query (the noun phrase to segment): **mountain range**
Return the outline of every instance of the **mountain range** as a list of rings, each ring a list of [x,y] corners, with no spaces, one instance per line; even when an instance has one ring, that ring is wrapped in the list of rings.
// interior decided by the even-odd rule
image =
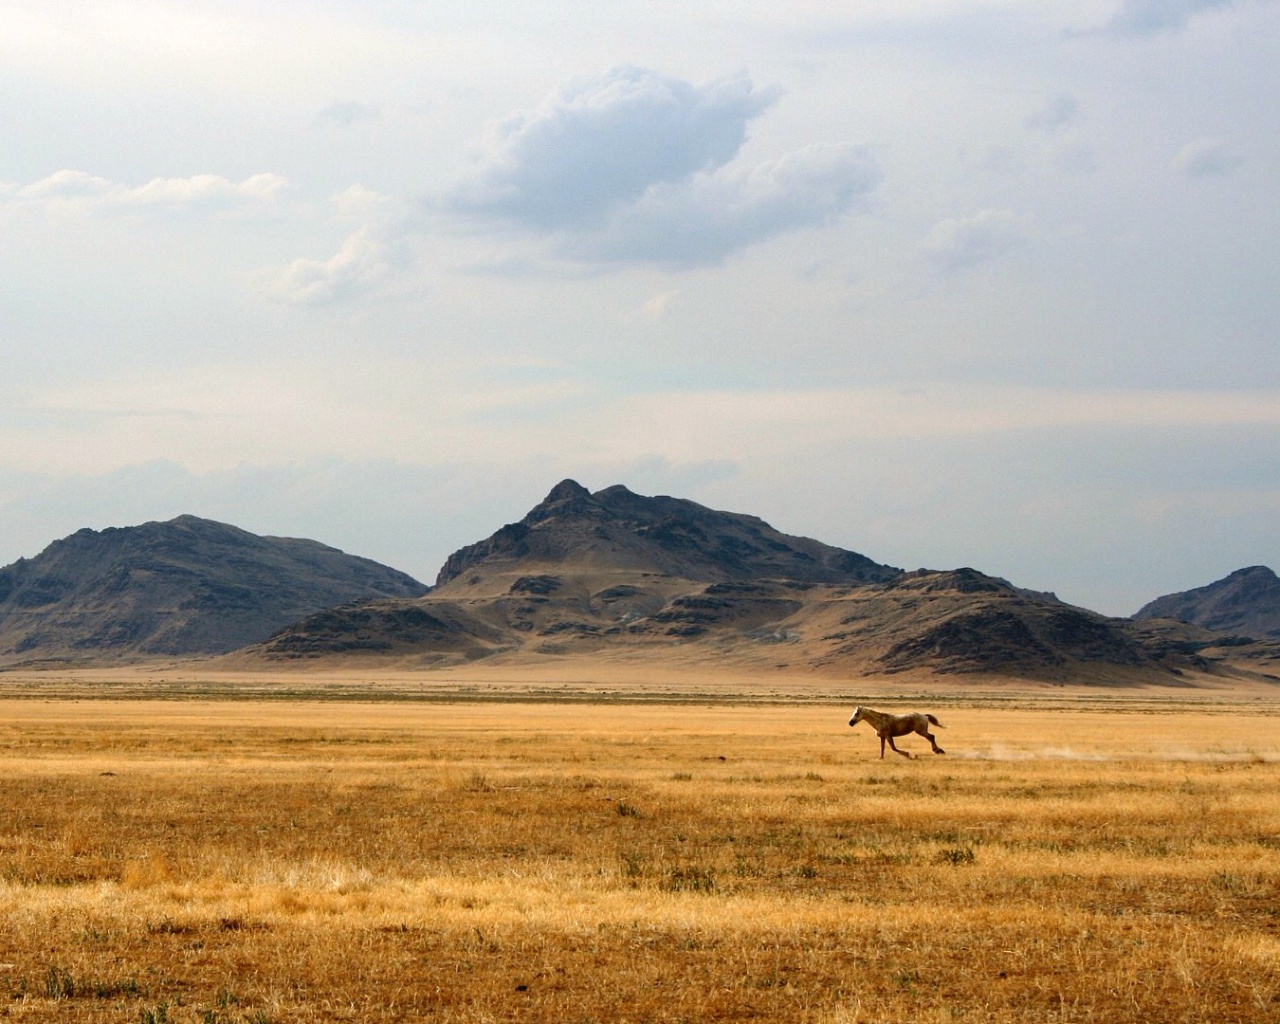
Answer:
[[[1006,676],[1050,681],[1179,682],[1187,673],[1214,669],[1219,635],[1175,622],[1156,624],[1109,618],[971,569],[908,572],[814,540],[784,535],[756,517],[715,511],[682,499],[640,496],[619,485],[593,493],[573,481],[563,481],[522,519],[449,556],[431,593],[417,599],[385,601],[329,610],[301,620],[245,653],[269,663],[318,658],[375,656],[408,664],[449,664],[480,658],[503,660],[578,657],[633,659],[678,654],[687,662],[714,661],[755,671],[785,669],[854,676],[905,673]]]
[[[310,541],[261,537],[192,516],[115,530],[82,531],[0,571],[0,665],[229,654],[238,665],[281,666],[357,661],[420,668],[492,659],[496,664],[567,658],[679,660],[752,671],[800,670],[840,676],[916,674],[1110,683],[1181,683],[1198,674],[1246,671],[1263,677],[1280,664],[1280,647],[1258,628],[1249,638],[1182,613],[1192,605],[1151,603],[1134,619],[1109,618],[971,569],[906,571],[812,539],[786,535],[754,516],[713,510],[680,498],[641,496],[618,484],[594,493],[566,479],[523,517],[449,556],[431,589],[394,570]],[[1256,570],[1243,570],[1263,601],[1274,599]],[[1240,586],[1234,604],[1247,606],[1247,588]]]

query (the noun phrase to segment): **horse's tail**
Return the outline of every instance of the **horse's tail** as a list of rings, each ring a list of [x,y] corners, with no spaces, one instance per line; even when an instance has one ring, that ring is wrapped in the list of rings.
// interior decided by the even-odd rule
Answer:
[[[926,714],[926,718],[931,724],[940,728],[946,728],[933,714]]]

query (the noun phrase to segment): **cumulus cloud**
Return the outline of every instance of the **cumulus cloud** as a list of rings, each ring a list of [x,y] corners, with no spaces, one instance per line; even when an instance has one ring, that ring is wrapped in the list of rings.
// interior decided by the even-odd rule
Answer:
[[[336,214],[341,218],[365,222],[376,220],[386,222],[396,219],[399,204],[389,196],[357,183],[338,193],[332,197],[331,202]]]
[[[1173,167],[1188,177],[1208,177],[1228,175],[1236,169],[1243,160],[1219,138],[1202,138],[1187,144],[1176,156],[1173,161]]]
[[[944,220],[935,225],[923,243],[924,255],[935,271],[946,274],[963,271],[984,263],[990,262],[1027,245],[1031,240],[1031,233],[1024,221],[1009,210],[986,209],[964,218]]]
[[[363,297],[400,298],[414,294],[419,286],[412,272],[417,262],[411,244],[412,227],[391,198],[361,185],[355,185],[334,196],[332,202],[338,221],[357,221],[360,225],[345,236],[336,253],[326,259],[300,258],[283,266],[266,268],[258,272],[258,281],[262,295],[273,301],[294,305],[324,305],[344,302]]]
[[[550,96],[534,111],[515,114],[494,127],[477,162],[441,199],[441,207],[452,213],[548,239],[555,255],[573,260],[714,263],[738,248],[788,230],[819,225],[857,205],[879,182],[879,168],[867,148],[847,145],[813,146],[754,167],[730,167],[746,141],[748,124],[777,101],[777,90],[756,88],[745,74],[697,85],[641,68],[624,65],[592,78],[574,80]]]
[[[366,227],[352,233],[344,239],[338,251],[327,260],[297,259],[283,267],[262,272],[263,293],[270,299],[296,305],[323,305],[347,300],[368,292],[389,280],[397,268],[397,263],[389,246]]]
[[[1120,5],[1103,27],[1105,31],[1118,35],[1149,35],[1161,32],[1182,30],[1186,28],[1192,17],[1205,11],[1228,9],[1236,5],[1237,0],[1122,0]]]
[[[202,208],[217,208],[270,203],[287,185],[287,180],[275,174],[265,173],[254,175],[237,183],[219,175],[203,174],[185,178],[155,178],[141,186],[130,186],[76,170],[62,170],[26,186],[11,186],[1,194],[6,202],[37,206],[52,210],[67,209],[84,211],[93,209]]]
[[[743,246],[792,230],[826,224],[864,200],[880,181],[881,171],[869,148],[850,145],[816,145],[743,171],[696,175],[686,183],[654,185],[636,203],[620,208],[603,228],[566,244],[565,251],[572,255],[597,260],[638,261],[690,264],[717,262]]]
[[[721,166],[733,158],[745,140],[747,123],[775,102],[777,91],[757,89],[742,75],[698,86],[637,67],[623,65],[594,78],[575,79],[546,99],[536,111],[517,113],[494,126],[480,161],[455,187],[447,201],[456,210],[498,218],[538,229],[573,228],[599,220],[621,203],[637,199],[653,184],[680,181],[705,168]]]

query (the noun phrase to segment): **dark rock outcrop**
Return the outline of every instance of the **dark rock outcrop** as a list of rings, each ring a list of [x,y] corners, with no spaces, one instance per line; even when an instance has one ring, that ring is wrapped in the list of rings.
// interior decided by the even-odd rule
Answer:
[[[852,656],[859,648],[871,655],[878,670],[893,673],[922,670],[944,674],[991,674],[1055,680],[1071,676],[1087,666],[1131,674],[1131,670],[1146,671],[1156,678],[1178,668],[1161,653],[1146,650],[1125,622],[1062,603],[1051,595],[1040,595],[969,568],[944,571],[921,571],[905,574],[897,580],[850,596],[841,629],[827,638],[839,642],[833,653],[836,658]]]
[[[436,580],[438,588],[479,573],[506,570],[517,563],[570,564],[580,568],[640,571],[704,582],[765,579],[782,579],[838,584],[882,582],[896,578],[902,570],[874,562],[868,557],[813,540],[784,534],[754,516],[713,510],[686,499],[639,496],[620,484],[592,493],[573,480],[564,480],[518,523],[508,524],[483,541],[463,548],[449,557]]]

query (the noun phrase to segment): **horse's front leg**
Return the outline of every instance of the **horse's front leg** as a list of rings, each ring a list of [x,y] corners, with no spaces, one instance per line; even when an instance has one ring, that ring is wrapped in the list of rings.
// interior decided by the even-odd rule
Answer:
[[[889,746],[897,753],[911,760],[912,755],[908,752],[903,751],[896,747],[893,737],[889,735],[888,740]]]
[[[881,749],[881,753],[880,758],[883,759],[885,752],[885,745],[886,739],[884,735],[880,735]]]

